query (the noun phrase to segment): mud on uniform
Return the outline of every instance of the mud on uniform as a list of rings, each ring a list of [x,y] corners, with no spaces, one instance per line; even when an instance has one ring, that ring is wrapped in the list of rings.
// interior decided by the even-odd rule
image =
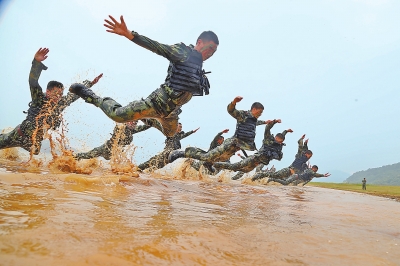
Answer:
[[[173,137],[176,132],[179,117],[173,111],[185,104],[194,96],[201,96],[209,93],[210,86],[202,68],[203,61],[201,53],[193,49],[193,45],[187,46],[182,43],[171,45],[162,44],[150,39],[135,32],[132,32],[135,37],[131,40],[138,45],[168,59],[170,63],[168,70],[168,74],[164,83],[161,87],[152,92],[147,98],[132,102],[125,106],[121,105],[114,100],[108,97],[95,99],[92,103],[103,111],[108,117],[117,122],[125,122],[147,118],[152,118],[156,119],[161,123],[164,135],[168,137]]]
[[[281,150],[283,145],[286,144],[276,142],[274,135],[270,131],[272,127],[276,124],[276,120],[266,125],[264,134],[263,145],[259,151],[252,155],[239,162],[232,164],[231,163],[219,162],[214,164],[214,167],[218,169],[222,168],[227,169],[234,171],[239,171],[247,173],[251,171],[260,164],[268,165],[270,160],[275,159],[280,161],[283,155]],[[287,133],[286,129],[281,133],[285,136]]]
[[[29,82],[32,101],[29,103],[29,107],[26,119],[19,125],[10,132],[5,134],[0,134],[0,149],[15,147],[20,147],[30,152],[36,155],[39,154],[41,147],[41,143],[44,137],[44,134],[47,129],[56,129],[60,126],[62,118],[61,114],[64,110],[67,107],[80,97],[72,93],[69,93],[61,98],[57,103],[51,102],[46,96],[38,82],[42,70],[46,70],[47,68],[43,63],[33,59],[29,77]],[[82,83],[88,87],[92,86],[91,81],[86,80]]]
[[[255,136],[256,132],[256,126],[263,124],[265,124],[265,121],[259,120],[253,116],[250,111],[236,110],[235,105],[232,101],[227,108],[228,113],[237,120],[236,132],[234,136],[225,140],[222,144],[207,152],[201,149],[194,147],[189,147],[185,149],[184,157],[191,158],[211,163],[217,162],[221,162],[229,160],[231,156],[241,149],[246,150],[254,151],[256,148],[254,141]]]
[[[138,166],[139,169],[143,170],[149,168],[153,170],[159,169],[162,168],[169,163],[168,161],[168,157],[171,151],[181,149],[181,142],[180,142],[182,139],[187,137],[194,133],[194,131],[193,130],[186,133],[183,131],[177,133],[172,137],[168,137],[165,141],[165,145],[164,150],[160,153],[150,158],[150,159],[143,163]]]

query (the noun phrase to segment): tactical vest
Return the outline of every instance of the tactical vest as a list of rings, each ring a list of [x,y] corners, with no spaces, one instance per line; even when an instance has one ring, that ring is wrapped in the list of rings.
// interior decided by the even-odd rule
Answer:
[[[271,135],[271,139],[268,145],[264,143],[260,150],[260,153],[262,153],[268,157],[272,159],[279,160],[281,160],[283,155],[282,152],[282,147],[286,144],[276,142],[273,135]]]
[[[312,179],[314,175],[314,171],[311,169],[306,169],[304,172],[298,175],[299,177],[300,178],[305,181],[311,180]]]
[[[238,122],[236,125],[236,130],[234,136],[235,137],[246,142],[253,143],[256,135],[256,132],[257,118],[253,117],[250,113],[251,112],[247,112],[246,120],[242,122]]]
[[[302,155],[296,158],[292,163],[290,167],[292,167],[296,169],[298,171],[303,171],[307,169],[307,164],[306,164],[309,159],[305,154],[302,154]]]
[[[164,84],[176,91],[180,91],[189,92],[196,96],[203,96],[203,94],[209,95],[209,91],[210,85],[206,76],[204,70],[202,70],[202,65],[203,61],[201,53],[193,49],[192,49],[188,57],[185,62],[170,62],[168,70],[168,74]]]

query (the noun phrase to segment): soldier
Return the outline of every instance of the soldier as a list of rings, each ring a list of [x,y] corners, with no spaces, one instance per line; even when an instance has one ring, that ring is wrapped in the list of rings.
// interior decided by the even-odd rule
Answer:
[[[165,141],[165,145],[164,150],[160,153],[152,157],[147,161],[139,165],[138,167],[140,170],[144,170],[148,168],[152,168],[154,170],[159,169],[163,167],[167,164],[168,164],[168,157],[171,151],[179,149],[181,149],[181,144],[180,140],[187,137],[196,132],[200,129],[198,128],[194,130],[193,130],[186,133],[182,130],[182,124],[178,122],[178,127],[176,133],[173,137],[168,137]]]
[[[224,142],[224,137],[221,135],[230,131],[228,130],[230,129],[225,129],[217,134],[214,138],[210,145],[210,146],[207,152],[219,146]],[[188,159],[186,160],[191,160],[191,167],[192,167],[198,171],[203,164],[204,162],[198,160]],[[216,169],[215,172],[211,173],[209,171],[209,174],[217,174],[218,172]]]
[[[305,135],[303,135],[298,141],[298,152],[295,156],[295,159],[289,167],[285,168],[273,173],[265,172],[264,171],[257,173],[253,176],[252,181],[258,180],[266,177],[283,179],[290,176],[294,174],[301,173],[308,168],[307,162],[311,158],[313,154],[311,150],[308,150],[308,140],[306,140],[303,144],[303,142]]]
[[[112,137],[102,145],[91,150],[85,153],[79,153],[74,156],[77,160],[85,159],[89,159],[97,157],[102,157],[107,160],[111,159],[113,145],[124,146],[129,145],[133,140],[133,135],[140,132],[145,131],[153,126],[147,125],[137,125],[137,121],[126,122],[124,125],[116,125],[113,131]]]
[[[49,48],[41,48],[35,53],[29,76],[29,82],[32,100],[29,104],[29,108],[27,112],[27,117],[23,122],[10,132],[5,134],[0,134],[0,149],[15,147],[20,147],[35,155],[39,154],[41,147],[41,143],[44,137],[44,133],[49,129],[57,129],[61,123],[61,114],[65,108],[80,98],[70,92],[66,96],[62,96],[64,88],[62,83],[55,81],[51,81],[47,84],[46,93],[44,93],[38,81],[42,70],[47,70],[47,67],[42,63],[48,56]],[[102,73],[92,81],[85,80],[84,83],[88,88],[97,83],[102,76]]]
[[[366,179],[365,177],[362,181],[362,190],[366,190]]]
[[[317,178],[322,177],[327,177],[331,175],[329,173],[321,174],[317,173],[318,169],[318,165],[314,165],[310,168],[308,168],[303,172],[299,174],[294,174],[289,177],[285,179],[269,178],[267,183],[271,182],[272,181],[277,182],[283,185],[287,185],[293,182],[297,184],[296,185],[304,181],[303,186],[309,182],[315,177]]]
[[[254,141],[256,133],[256,126],[258,125],[265,124],[266,122],[258,119],[261,115],[264,109],[263,105],[258,102],[253,103],[250,111],[236,110],[236,103],[241,101],[244,97],[238,96],[228,105],[227,109],[228,113],[237,120],[236,130],[234,136],[224,141],[223,144],[207,152],[195,147],[189,147],[184,150],[186,151],[177,151],[171,152],[169,158],[170,162],[183,157],[196,159],[207,162],[204,165],[211,173],[215,171],[212,168],[212,162],[227,161],[236,152],[241,149],[246,150],[255,150],[256,148]]]
[[[241,178],[245,173],[240,171],[230,179],[235,180],[237,180]],[[256,169],[256,173],[261,172],[259,171],[263,171],[262,170],[265,165],[266,164],[261,163],[254,169]],[[245,160],[248,156],[243,156],[239,153],[237,154],[241,159]],[[268,168],[264,171],[270,171],[274,169],[275,169],[273,165],[270,170],[269,168],[268,170]]]
[[[246,173],[251,171],[257,166],[261,163],[265,165],[268,165],[270,161],[274,159],[279,160],[283,157],[282,148],[285,144],[283,142],[287,133],[289,132],[293,132],[291,129],[285,130],[281,133],[279,133],[275,136],[270,132],[271,128],[277,123],[281,123],[281,119],[275,119],[271,121],[267,121],[267,123],[264,134],[263,144],[260,150],[256,153],[252,155],[237,163],[233,164],[222,162],[215,163],[214,167],[218,169],[229,169],[229,170],[245,172]]]
[[[108,117],[117,122],[124,122],[146,118],[152,118],[156,119],[161,123],[164,135],[168,137],[173,137],[178,126],[178,116],[172,112],[189,101],[194,96],[208,95],[210,86],[202,66],[204,61],[211,57],[217,49],[219,42],[217,35],[211,31],[204,31],[198,38],[195,46],[187,46],[182,43],[171,45],[162,44],[148,38],[128,29],[122,16],[120,22],[116,21],[112,16],[109,16],[112,21],[106,20],[104,26],[109,28],[108,32],[114,33],[125,37],[140,46],[166,58],[170,61],[168,72],[165,82],[145,99],[134,101],[123,107],[114,100],[108,97],[104,98],[99,97],[86,87],[80,84],[74,84],[70,87],[70,91],[80,96],[87,102],[93,104],[101,109]]]

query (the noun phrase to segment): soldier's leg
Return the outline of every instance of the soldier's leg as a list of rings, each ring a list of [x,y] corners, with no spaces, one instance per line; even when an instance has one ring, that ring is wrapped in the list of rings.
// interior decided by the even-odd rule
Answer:
[[[110,153],[106,145],[107,144],[104,144],[91,150],[85,153],[78,153],[74,156],[77,160],[86,159],[96,158],[101,156],[106,159],[109,160],[110,158],[109,153]]]
[[[271,178],[280,179],[284,179],[292,175],[292,172],[290,168],[284,168],[280,170],[273,173],[270,173],[269,176]]]
[[[265,165],[266,164],[260,163],[256,168],[256,173],[260,172]]]
[[[244,172],[240,172],[240,171],[230,179],[235,180],[237,180],[241,178],[242,177],[244,176],[242,175],[246,174]]]
[[[191,163],[191,167],[192,167],[198,171],[199,171],[200,168],[202,164],[202,162],[198,160],[188,159],[186,160],[192,160]]]
[[[168,156],[170,152],[170,150],[165,150],[160,153],[150,158],[150,159],[143,163],[138,166],[139,169],[144,170],[148,168],[150,168],[153,170],[160,169],[164,167],[168,162]]]
[[[236,140],[232,138],[225,140],[222,144],[215,148],[207,152],[198,148],[194,147],[190,147],[186,148],[184,153],[184,157],[189,158],[197,159],[203,161],[211,163],[217,161],[225,161],[229,159],[234,153],[240,149],[236,145]]]
[[[249,172],[255,168],[260,162],[256,156],[252,155],[244,159],[239,162],[233,164],[225,162],[220,162],[214,163],[214,167],[218,169],[222,169],[221,168],[230,170],[235,171]]]
[[[9,132],[4,134],[0,134],[0,149],[3,149],[15,147],[20,147],[21,144],[20,141],[21,136],[19,136],[18,131],[19,126]]]

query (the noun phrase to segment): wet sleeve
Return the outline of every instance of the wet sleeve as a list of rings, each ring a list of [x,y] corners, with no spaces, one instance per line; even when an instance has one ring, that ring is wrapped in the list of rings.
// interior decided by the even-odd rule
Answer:
[[[162,44],[147,37],[134,32],[131,33],[135,36],[131,41],[142,47],[168,59],[169,61],[176,62],[180,62],[185,60],[188,56],[189,49],[182,43],[171,45]]]
[[[40,85],[38,81],[42,70],[47,70],[47,67],[42,63],[34,59],[32,62],[32,65],[29,76],[29,82],[31,95],[32,101],[33,102],[35,103],[41,100],[45,96]]]

